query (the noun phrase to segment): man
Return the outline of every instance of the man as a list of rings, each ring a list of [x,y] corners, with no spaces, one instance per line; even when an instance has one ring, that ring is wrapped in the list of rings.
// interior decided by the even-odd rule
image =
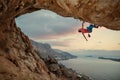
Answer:
[[[86,40],[87,41],[88,41],[84,34],[84,33],[88,33],[88,38],[89,37],[91,37],[91,35],[89,33],[91,33],[93,28],[97,28],[100,27],[93,24],[90,24],[85,30],[84,25],[84,21],[82,24],[82,28],[79,29],[78,32],[81,32]]]
[[[87,33],[91,33],[93,28],[97,28],[99,27],[93,24],[91,24],[85,29],[86,28],[81,28],[77,31],[80,32]]]

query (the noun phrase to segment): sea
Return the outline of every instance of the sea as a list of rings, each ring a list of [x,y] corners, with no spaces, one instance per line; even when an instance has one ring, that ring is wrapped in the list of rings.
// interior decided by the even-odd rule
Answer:
[[[103,57],[116,58],[120,58],[120,55],[119,51],[114,53],[113,54],[109,52],[107,53],[104,52],[104,55],[103,53],[99,53],[99,50],[95,55],[95,51],[94,53],[90,53],[89,55],[89,51],[86,53],[83,52],[82,54],[80,53],[81,54],[77,54],[77,58],[66,60],[59,61],[59,63],[64,65],[69,68],[71,68],[77,72],[77,73],[82,74],[83,74],[89,77],[93,80],[120,80],[120,62],[112,61],[113,60],[98,59],[98,57]]]

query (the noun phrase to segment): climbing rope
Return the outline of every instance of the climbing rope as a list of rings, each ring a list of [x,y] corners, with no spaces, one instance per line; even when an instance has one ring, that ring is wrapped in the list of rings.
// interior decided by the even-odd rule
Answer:
[[[87,42],[88,40],[83,32],[81,30],[83,37],[84,37]],[[82,30],[84,27],[84,20],[82,23]]]

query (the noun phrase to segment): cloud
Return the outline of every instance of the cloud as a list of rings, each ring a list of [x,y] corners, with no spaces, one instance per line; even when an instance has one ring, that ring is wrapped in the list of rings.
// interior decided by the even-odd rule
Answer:
[[[69,47],[74,45],[72,44],[71,46],[71,42],[72,43],[74,39],[68,38],[64,39],[60,39],[62,40],[57,39],[49,41],[46,42],[50,43],[52,46],[63,47]]]
[[[99,41],[97,42],[100,44],[103,42]]]
[[[57,46],[62,47],[68,47],[69,45],[69,43],[65,42],[53,41],[52,42],[48,42],[53,46]]]
[[[20,17],[19,16],[16,20],[17,25],[21,28],[23,32],[27,34],[28,36],[33,38],[48,39],[57,38],[69,35],[74,34],[78,31],[76,30],[80,27],[78,25],[82,24],[80,23],[81,22],[74,19],[70,18],[65,18],[58,15],[57,14],[50,11],[44,10],[40,10],[42,11],[38,11],[30,14],[24,15]]]

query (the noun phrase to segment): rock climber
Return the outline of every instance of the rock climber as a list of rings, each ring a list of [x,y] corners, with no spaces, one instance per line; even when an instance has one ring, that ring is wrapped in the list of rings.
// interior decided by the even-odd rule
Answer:
[[[86,28],[81,28],[77,31],[80,32],[87,33],[91,33],[93,28],[97,28],[99,27],[93,24],[91,24]]]
[[[98,28],[99,26],[94,24],[90,24],[87,28],[84,28],[84,21],[82,24],[82,28],[79,29],[78,32],[82,33],[84,37],[86,40],[87,41],[88,41],[85,35],[84,34],[84,33],[88,33],[88,38],[89,37],[91,37],[91,35],[89,33],[91,33],[93,28]]]

